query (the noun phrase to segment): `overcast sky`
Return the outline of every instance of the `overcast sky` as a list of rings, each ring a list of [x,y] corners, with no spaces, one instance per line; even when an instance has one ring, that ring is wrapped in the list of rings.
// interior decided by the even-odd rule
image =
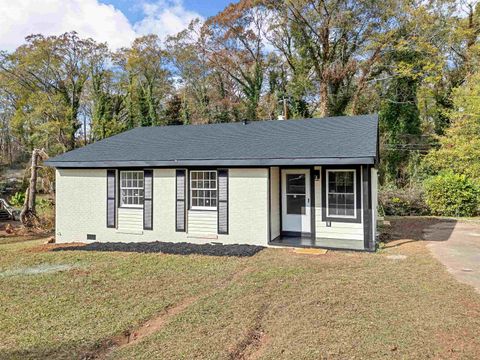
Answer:
[[[123,46],[128,46],[135,37],[144,34],[154,33],[163,38],[168,35],[176,33],[185,28],[191,20],[198,17],[205,18],[215,14],[226,6],[231,1],[225,0],[144,0],[137,1],[126,0],[0,0],[0,50],[12,50],[22,43],[27,35],[33,34],[56,35],[69,31],[75,30],[83,37],[91,37],[100,42],[108,42],[113,49]]]

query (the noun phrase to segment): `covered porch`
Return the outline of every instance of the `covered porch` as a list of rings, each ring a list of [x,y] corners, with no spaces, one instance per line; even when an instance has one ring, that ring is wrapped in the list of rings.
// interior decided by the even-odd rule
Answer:
[[[270,241],[269,246],[286,247],[311,248],[345,249],[358,250],[364,250],[364,246],[362,242],[355,240],[342,239],[326,238],[316,238],[309,236],[288,236],[282,235]]]
[[[282,247],[304,247],[359,250],[374,250],[375,229],[371,224],[375,223],[372,203],[376,203],[376,171],[371,165],[317,165],[315,166],[297,166],[271,167],[269,171],[269,195],[270,199],[269,213],[270,217],[268,245]]]

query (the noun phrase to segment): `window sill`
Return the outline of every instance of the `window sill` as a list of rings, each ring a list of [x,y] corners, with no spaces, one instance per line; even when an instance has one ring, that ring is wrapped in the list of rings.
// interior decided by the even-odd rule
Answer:
[[[204,233],[206,234],[200,233],[187,233],[187,238],[198,239],[218,239],[218,235],[216,234],[210,234]]]
[[[128,229],[118,228],[115,232],[119,234],[123,234],[138,235],[143,235],[144,232],[141,230],[132,230]]]
[[[119,209],[134,209],[143,210],[143,206],[119,206]]]
[[[324,222],[328,222],[347,223],[362,223],[361,217],[351,218],[353,217],[338,217],[326,216],[321,220]]]
[[[194,211],[203,212],[207,211],[212,212],[216,212],[217,210],[217,208],[190,208],[189,211]]]
[[[349,219],[355,219],[357,218],[356,214],[352,216],[333,215],[329,215],[329,213],[326,217],[331,219],[333,218],[344,219],[348,220]]]

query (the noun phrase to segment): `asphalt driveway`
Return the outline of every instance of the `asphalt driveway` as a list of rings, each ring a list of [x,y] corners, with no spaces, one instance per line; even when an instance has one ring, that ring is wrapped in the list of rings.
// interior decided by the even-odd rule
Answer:
[[[480,224],[472,222],[456,222],[446,221],[432,224],[423,230],[423,239],[430,242],[427,246],[435,257],[447,267],[448,271],[454,275],[459,281],[473,286],[480,294]]]

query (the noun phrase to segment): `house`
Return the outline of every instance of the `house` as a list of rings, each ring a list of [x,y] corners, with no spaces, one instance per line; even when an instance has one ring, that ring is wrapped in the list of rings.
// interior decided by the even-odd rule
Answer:
[[[125,242],[155,241],[205,243],[310,246],[374,251],[376,244],[377,173],[378,160],[378,120],[376,115],[314,119],[261,121],[235,123],[137,128],[50,159],[47,164],[56,168],[56,238],[59,243],[76,241]]]

